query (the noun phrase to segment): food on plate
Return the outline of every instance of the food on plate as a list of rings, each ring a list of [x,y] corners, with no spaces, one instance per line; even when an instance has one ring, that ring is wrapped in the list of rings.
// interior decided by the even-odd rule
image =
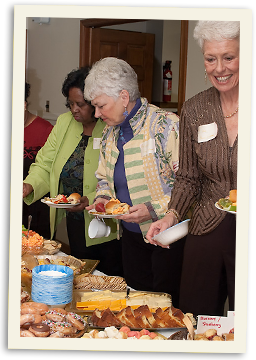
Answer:
[[[171,306],[164,310],[159,308],[154,312],[149,309],[148,305],[142,305],[133,310],[131,306],[128,306],[115,314],[108,308],[101,311],[97,309],[92,313],[91,320],[93,326],[101,327],[114,326],[118,327],[127,326],[130,328],[143,328],[147,329],[154,328],[180,328],[187,327],[183,321],[184,315],[182,311]]]
[[[223,333],[222,336],[225,341],[234,341],[234,333]]]
[[[21,286],[21,303],[22,303],[26,302],[30,300],[30,296],[28,292]]]
[[[237,190],[230,190],[229,194],[230,195],[225,198],[223,198],[219,199],[217,203],[219,206],[221,208],[228,211],[236,211],[237,207]]]
[[[128,299],[126,296],[127,295],[126,291],[117,291],[104,290],[100,291],[84,291],[80,297],[80,300],[76,302],[76,308],[80,310],[89,311],[94,311],[95,309],[102,310],[108,308],[113,311],[119,311],[123,309],[128,306],[130,306],[135,309],[142,305],[148,305],[151,311],[155,310],[159,307],[166,309],[172,305],[171,296],[167,294],[163,293],[151,293],[136,291],[130,291]]]
[[[233,202],[231,203],[236,203],[237,201],[237,191],[236,189],[234,190],[230,190],[229,195],[229,199]]]
[[[122,203],[117,199],[111,198],[113,199],[109,200],[106,204],[101,203],[97,203],[95,206],[95,210],[92,211],[93,214],[108,215],[121,215],[125,214],[129,212],[130,205],[129,205],[126,203]]]
[[[66,314],[63,314],[63,312],[59,312],[58,309],[49,309],[45,314],[46,318],[51,321],[57,322],[61,322],[64,321]]]
[[[33,323],[34,321],[35,320],[34,315],[29,313],[30,314],[21,314],[20,317],[20,326],[22,326],[28,323]]]
[[[61,243],[53,240],[44,240],[43,253],[46,254],[51,255],[57,253],[60,249],[62,245]]]
[[[36,337],[47,337],[50,333],[50,327],[47,325],[43,323],[33,323],[35,324],[31,324],[28,330],[33,333]]]
[[[140,331],[133,331],[128,327],[123,327],[119,329],[118,330],[115,326],[111,326],[109,327],[105,327],[105,329],[104,330],[100,330],[94,329],[89,332],[84,334],[82,338],[99,339],[124,339],[145,340],[166,340],[166,337],[160,334],[155,333],[155,332],[144,329]]]
[[[102,203],[97,203],[95,206],[95,210],[100,213],[105,213],[105,205]]]
[[[234,340],[234,333],[228,333],[218,334],[216,329],[208,329],[203,333],[199,333],[194,335],[194,339],[192,340],[203,341],[230,341]]]
[[[64,195],[62,194],[58,194],[57,196],[50,198],[52,197],[45,197],[44,200],[50,202],[54,203],[55,204],[75,204],[79,203],[79,201],[81,197],[78,193],[73,193],[69,196]]]
[[[37,233],[35,231],[29,230],[29,233],[26,229],[26,231],[22,231],[22,254],[29,253],[33,253],[38,254],[42,251],[44,243],[44,240],[42,236],[41,236]]]
[[[68,202],[72,204],[76,204],[80,202],[81,195],[77,193],[72,193],[71,195],[67,197]]]
[[[56,195],[57,196],[50,198],[52,197],[45,197],[44,200],[50,202],[54,203],[55,204],[64,204],[68,203],[67,196],[60,194]]]
[[[23,245],[22,254],[26,253],[33,254],[53,254],[59,251],[61,247],[61,243],[57,241],[53,240],[47,240],[42,237],[34,231],[30,229],[29,233],[29,239],[23,239]],[[28,230],[22,224],[22,237],[26,237],[28,233]],[[38,246],[35,247],[34,241],[38,241],[38,238],[40,241],[40,249],[38,249]],[[41,247],[41,243],[43,240],[43,247]],[[31,235],[32,238],[30,238]]]
[[[68,312],[66,316],[67,321],[72,325],[79,330],[83,330],[85,326],[83,318],[79,315],[73,312]]]
[[[76,276],[74,279],[74,283],[75,289],[94,289],[101,290],[105,289],[112,290],[125,290],[127,286],[126,282],[125,282],[124,278],[115,276],[103,276],[88,274],[83,274]]]
[[[43,303],[41,303],[29,301],[30,302],[26,302],[22,304],[21,305],[21,314],[27,314],[31,313],[36,314],[45,315],[45,313],[49,310],[47,305]],[[33,311],[34,310],[36,311]]]
[[[20,332],[20,337],[35,337],[35,335],[28,330],[24,329],[21,329]]]
[[[75,337],[80,334],[82,335],[83,331],[85,331],[87,327],[87,323],[85,319],[77,314],[72,312],[68,312],[63,309],[59,308],[53,308],[51,309],[45,304],[30,301],[21,305],[20,326],[20,337]]]
[[[111,199],[110,201],[105,204],[105,211],[107,215],[115,215],[124,214],[128,212],[130,207],[127,203],[122,203],[117,199]]]

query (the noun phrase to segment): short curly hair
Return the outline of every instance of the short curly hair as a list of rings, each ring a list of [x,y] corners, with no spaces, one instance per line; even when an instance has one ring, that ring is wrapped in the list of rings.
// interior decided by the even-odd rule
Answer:
[[[101,94],[105,94],[115,99],[116,100],[122,90],[127,90],[130,97],[130,101],[136,101],[140,96],[139,88],[138,84],[137,75],[133,68],[124,60],[113,57],[106,57],[96,62],[92,67],[88,76],[85,81],[85,88],[84,93],[85,99],[90,100],[90,101]]]
[[[84,94],[84,83],[85,79],[89,73],[91,67],[87,66],[85,67],[80,67],[82,68],[72,70],[66,77],[63,83],[62,88],[62,93],[66,99],[66,104],[65,104],[67,108],[71,108],[70,107],[68,100],[69,94],[69,90],[72,88],[79,88]]]
[[[198,21],[195,27],[194,32],[194,38],[198,43],[201,49],[203,49],[204,41],[221,41],[226,40],[239,39],[240,35],[240,21]]]

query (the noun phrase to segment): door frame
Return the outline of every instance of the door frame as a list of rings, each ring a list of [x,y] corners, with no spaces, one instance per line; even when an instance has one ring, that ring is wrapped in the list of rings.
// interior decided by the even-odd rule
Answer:
[[[80,21],[80,44],[79,65],[80,67],[88,65],[92,65],[91,62],[91,58],[85,57],[85,53],[90,54],[89,44],[90,44],[91,29],[98,27],[116,25],[128,23],[140,22],[145,21],[149,21],[144,19],[105,19],[94,18],[90,19],[84,19]],[[187,69],[187,62],[188,40],[188,20],[181,20],[180,50],[179,71],[178,94],[178,115],[180,115],[181,108],[185,100],[186,83]]]

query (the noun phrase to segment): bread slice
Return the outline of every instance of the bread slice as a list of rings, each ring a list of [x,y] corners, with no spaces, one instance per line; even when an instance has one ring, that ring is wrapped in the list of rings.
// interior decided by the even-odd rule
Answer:
[[[135,314],[135,318],[139,328],[149,328],[150,326],[150,325],[147,320],[146,316],[144,315],[137,314],[136,316]]]
[[[184,315],[180,309],[177,309],[172,306],[170,307],[169,307],[164,311],[160,313],[160,312],[157,314],[160,319],[166,323],[167,327],[172,328],[181,327],[185,327],[185,325],[183,321]]]
[[[129,327],[133,327],[133,323],[127,318],[126,313],[126,308],[123,309],[116,314],[116,318],[125,325]]]
[[[128,320],[132,325],[133,328],[140,328],[141,322],[137,320],[136,316],[135,318],[134,310],[129,306],[128,305],[125,309],[125,313]]]
[[[135,318],[138,316],[141,316],[141,321],[142,319],[145,328],[152,328],[152,322],[153,324],[155,320],[153,315],[150,311],[148,305],[142,305],[140,306],[134,310]]]
[[[93,312],[91,316],[91,320],[94,326],[98,326],[98,323],[101,318],[101,311],[98,311],[100,310],[96,308]]]
[[[97,326],[101,327],[116,326],[122,326],[124,325],[114,314],[108,307],[106,310],[102,310],[101,314],[101,318],[98,321]]]
[[[152,325],[153,328],[164,328],[168,327],[168,324],[162,319],[160,319],[162,318],[158,316],[156,312],[153,315],[155,320],[153,324]]]

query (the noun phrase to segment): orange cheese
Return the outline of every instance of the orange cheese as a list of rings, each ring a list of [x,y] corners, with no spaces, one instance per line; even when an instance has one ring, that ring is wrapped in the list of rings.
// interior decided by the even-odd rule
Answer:
[[[88,310],[92,311],[96,309],[102,310],[108,308],[113,311],[118,311],[126,307],[126,300],[124,299],[120,299],[116,300],[112,300],[92,301],[87,301],[77,302],[76,305],[77,309],[82,310]]]

